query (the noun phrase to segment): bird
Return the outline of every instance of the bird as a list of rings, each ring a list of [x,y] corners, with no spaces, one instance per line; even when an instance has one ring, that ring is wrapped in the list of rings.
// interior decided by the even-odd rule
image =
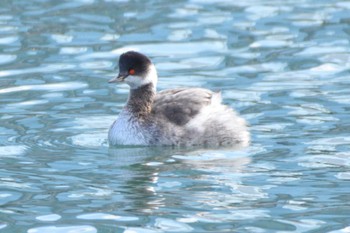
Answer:
[[[186,88],[178,88],[159,91],[156,90],[158,78],[156,67],[147,56],[139,52],[133,51],[129,51],[120,55],[119,62],[119,74],[108,82],[111,83],[124,83],[128,84],[130,88],[127,102],[110,128],[108,134],[109,145],[114,146],[164,146],[183,147],[196,146],[215,147],[219,146],[236,147],[245,147],[249,145],[250,141],[250,135],[246,121],[241,117],[229,106],[222,104],[222,100],[221,93],[198,87]]]

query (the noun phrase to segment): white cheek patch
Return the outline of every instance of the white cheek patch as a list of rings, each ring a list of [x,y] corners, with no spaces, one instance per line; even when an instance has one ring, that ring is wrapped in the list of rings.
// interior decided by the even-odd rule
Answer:
[[[146,76],[144,77],[133,75],[129,75],[126,79],[125,77],[125,82],[129,85],[131,89],[135,89],[146,84],[153,83],[155,87],[157,84],[157,73],[155,68],[152,64],[149,68],[149,69]]]
[[[139,87],[145,84],[146,84],[145,80],[143,80],[145,79],[139,76],[129,75],[126,79],[125,77],[125,81],[130,87],[130,88],[134,89]]]

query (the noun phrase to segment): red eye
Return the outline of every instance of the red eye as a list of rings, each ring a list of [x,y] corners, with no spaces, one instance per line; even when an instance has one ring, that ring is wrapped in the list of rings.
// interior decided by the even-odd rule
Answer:
[[[135,70],[133,69],[129,69],[129,73],[130,75],[134,75],[135,74]]]

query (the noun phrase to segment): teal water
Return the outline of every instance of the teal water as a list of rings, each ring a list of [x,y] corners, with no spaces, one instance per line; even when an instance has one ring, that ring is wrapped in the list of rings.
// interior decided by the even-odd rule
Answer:
[[[4,0],[0,5],[0,232],[55,233],[123,232],[128,233],[191,232],[350,232],[350,45],[350,2],[345,0],[300,0],[296,1],[266,0],[233,1],[215,0],[154,1],[98,0],[51,1],[41,0]],[[116,86],[106,83],[117,72],[115,68],[120,53],[130,49],[136,49],[150,56],[155,63],[160,76],[159,89],[187,86],[198,86],[222,91],[225,103],[235,108],[251,125],[252,145],[243,150],[223,150],[152,148],[108,148],[107,129],[120,111],[127,97],[128,89],[123,85]]]

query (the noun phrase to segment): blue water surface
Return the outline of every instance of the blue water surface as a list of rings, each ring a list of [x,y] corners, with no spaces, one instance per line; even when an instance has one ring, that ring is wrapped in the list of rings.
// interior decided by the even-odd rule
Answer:
[[[0,232],[53,233],[92,233],[113,232],[136,233],[185,232],[328,232],[337,233],[350,232],[350,22],[350,2],[346,0],[250,0],[243,1],[207,0],[160,1],[102,0],[74,0],[68,1],[40,0],[6,0],[0,2]],[[237,110],[249,123],[252,136],[251,146],[243,150],[223,149],[210,150],[198,148],[108,148],[107,131],[126,101],[128,90],[126,85],[111,85],[106,82],[117,73],[116,66],[119,54],[131,49],[137,50],[150,56],[156,65],[160,77],[159,89],[198,86],[222,91],[224,102]]]

